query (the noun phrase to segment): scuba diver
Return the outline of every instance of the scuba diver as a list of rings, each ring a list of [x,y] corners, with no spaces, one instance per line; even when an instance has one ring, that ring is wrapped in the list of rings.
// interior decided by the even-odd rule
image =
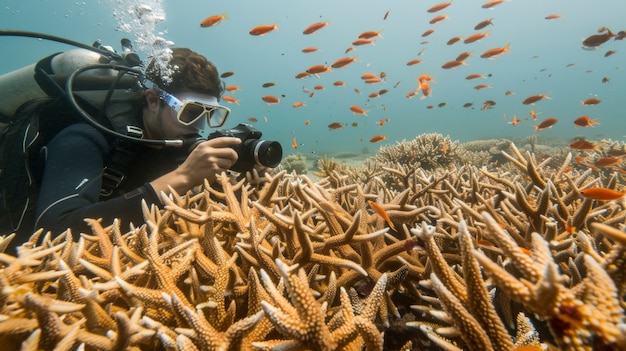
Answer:
[[[102,219],[104,225],[118,218],[123,228],[143,223],[141,202],[162,207],[161,195],[168,196],[171,190],[181,195],[205,182],[214,183],[218,174],[232,169],[244,174],[255,169],[260,175],[278,165],[282,156],[282,147],[275,141],[260,140],[261,132],[243,123],[233,129],[206,134],[206,129],[222,127],[230,115],[230,110],[218,103],[224,87],[216,67],[203,56],[187,48],[174,48],[166,69],[152,60],[145,69],[115,67],[124,72],[109,77],[109,81],[122,82],[120,77],[131,72],[133,89],[116,89],[125,93],[123,100],[117,99],[112,87],[106,94],[106,108],[92,102],[89,89],[82,95],[75,93],[79,73],[91,71],[92,78],[104,71],[111,72],[107,64],[96,64],[89,68],[84,65],[83,56],[92,56],[95,52],[83,49],[70,50],[68,61],[72,69],[80,65],[66,80],[67,84],[63,97],[30,109],[28,103],[22,103],[20,108],[0,109],[3,117],[21,110],[34,110],[41,128],[58,128],[53,136],[41,143],[29,157],[29,162],[41,165],[31,167],[36,187],[36,205],[29,204],[30,212],[20,209],[9,217],[0,216],[0,235],[17,234],[10,246],[21,245],[39,227],[56,235],[70,228],[75,240],[81,232],[90,232],[84,218]],[[59,70],[63,65],[60,59],[65,52],[44,59],[36,65],[37,74]],[[0,76],[0,85],[17,82],[19,78],[32,80],[32,66],[27,76],[17,74]],[[49,94],[53,89],[42,84],[39,76],[37,85]],[[16,89],[24,96],[34,97],[24,89]],[[5,97],[0,104],[16,103]],[[129,55],[133,60],[133,65],[138,65],[136,56]],[[11,207],[4,194],[4,207]],[[128,54],[129,41],[123,46]],[[103,55],[96,55],[101,63]]]

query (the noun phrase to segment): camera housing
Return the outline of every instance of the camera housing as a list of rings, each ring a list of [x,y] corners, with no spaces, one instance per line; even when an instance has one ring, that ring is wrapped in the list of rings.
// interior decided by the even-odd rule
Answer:
[[[243,172],[251,170],[256,165],[260,165],[272,168],[278,166],[282,159],[282,145],[277,141],[261,140],[262,132],[248,124],[240,123],[236,127],[229,129],[215,131],[207,136],[208,140],[220,137],[234,137],[239,138],[242,142],[238,145],[232,147],[238,153],[238,161],[229,169],[239,172]]]

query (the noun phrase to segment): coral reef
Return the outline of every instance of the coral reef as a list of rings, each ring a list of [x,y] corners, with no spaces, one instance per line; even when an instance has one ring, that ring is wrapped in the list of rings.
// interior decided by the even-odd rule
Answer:
[[[626,350],[626,231],[625,201],[599,201],[579,196],[586,187],[603,187],[624,191],[621,168],[601,169],[577,167],[571,152],[558,164],[508,143],[499,146],[503,161],[478,168],[459,159],[448,162],[445,157],[459,157],[461,145],[450,141],[445,155],[424,144],[425,140],[449,140],[433,134],[397,147],[408,155],[381,148],[381,166],[370,161],[359,171],[325,158],[319,161],[321,180],[314,182],[305,176],[282,171],[255,184],[219,176],[222,192],[207,185],[199,192],[169,197],[164,210],[144,207],[145,224],[125,231],[118,224],[89,220],[93,232],[73,241],[69,231],[55,238],[41,231],[20,247],[17,256],[2,252],[12,237],[7,235],[0,243],[0,343],[8,350],[258,350],[281,349],[334,350],[514,350],[522,347],[559,350]],[[409,144],[428,150],[443,163],[420,168]],[[603,155],[618,146],[608,144],[598,152]]]
[[[304,174],[308,173],[307,160],[306,156],[300,153],[291,154],[284,157],[279,166],[279,170],[285,170],[290,173],[294,172],[297,174]]]

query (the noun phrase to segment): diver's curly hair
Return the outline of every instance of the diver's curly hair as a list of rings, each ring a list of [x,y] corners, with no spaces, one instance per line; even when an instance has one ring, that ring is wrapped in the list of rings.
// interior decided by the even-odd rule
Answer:
[[[222,86],[217,69],[214,64],[209,61],[203,56],[187,48],[172,48],[172,57],[168,65],[172,72],[171,77],[167,77],[159,66],[153,59],[146,68],[146,77],[163,89],[173,94],[185,91],[192,91],[215,96],[219,98],[222,92]]]

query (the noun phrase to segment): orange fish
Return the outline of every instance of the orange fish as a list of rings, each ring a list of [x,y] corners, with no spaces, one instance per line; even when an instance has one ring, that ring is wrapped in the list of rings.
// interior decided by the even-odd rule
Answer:
[[[395,227],[388,215],[382,206],[381,206],[375,202],[374,201],[368,200],[368,202],[371,208],[375,210],[377,214],[381,216],[387,223],[392,230],[396,231]]]
[[[427,11],[427,12],[432,13],[440,11],[446,8],[452,4],[453,2],[454,1],[449,1],[451,2],[441,3],[437,4],[430,7]]]
[[[603,142],[596,144],[594,144],[586,140],[582,139],[573,142],[568,145],[570,148],[578,150],[598,151],[599,153],[599,147],[605,143]]]
[[[442,146],[442,152],[445,157],[447,153],[447,141],[444,139]]]
[[[425,81],[419,81],[418,84],[418,90],[419,88],[422,92],[424,97],[430,96],[432,92],[432,91],[429,84]]]
[[[595,166],[598,168],[604,168],[616,166],[622,163],[624,159],[617,157],[600,157],[602,158],[598,158],[594,163],[594,167]]]
[[[280,99],[277,97],[270,95],[265,95],[267,96],[262,96],[262,100],[268,104],[269,105],[274,104],[278,104],[280,103]]]
[[[491,85],[487,84],[479,84],[473,87],[473,88],[477,90],[479,90],[487,88],[491,88]]]
[[[330,66],[333,68],[342,68],[354,62],[357,62],[356,56],[354,57],[344,57],[337,60]]]
[[[591,98],[584,100],[581,101],[581,102],[583,106],[587,106],[596,105],[600,103],[602,101],[598,98],[597,98],[593,97],[595,98]]]
[[[422,34],[421,36],[424,37],[426,37],[435,32],[435,30],[433,29],[429,29],[427,30],[423,33]]]
[[[549,99],[549,96],[546,94],[536,94],[538,95],[533,95],[526,98],[522,103],[525,105],[535,105],[533,104],[543,99]]]
[[[597,122],[597,119],[592,119],[590,118],[586,115],[576,118],[573,123],[575,124],[576,128],[581,127],[594,127],[595,125],[599,125],[599,122]]]
[[[306,47],[302,49],[302,52],[305,53],[309,53],[314,52],[319,50],[319,48],[315,47]]]
[[[497,5],[501,4],[508,0],[492,0],[485,3],[480,7],[485,8],[491,8]]]
[[[232,71],[228,71],[223,73],[219,76],[222,78],[226,78],[234,75],[236,73]]]
[[[369,110],[365,110],[358,106],[354,105],[352,105],[351,107],[350,105],[350,110],[355,114],[360,114],[366,116],[367,116],[367,112],[369,112]]]
[[[333,82],[333,85],[336,86],[344,86],[345,88],[345,83],[342,81],[338,81],[340,80]]]
[[[378,78],[378,75],[377,75],[373,73],[365,73],[361,75],[361,79],[365,80],[369,79]]]
[[[443,64],[442,67],[444,69],[452,69],[462,66],[460,65],[465,65],[464,61],[454,60],[450,61],[449,61]]]
[[[229,103],[234,103],[238,105],[239,105],[239,101],[235,98],[231,96],[227,95],[221,97],[223,100]]]
[[[317,31],[326,26],[329,25],[329,22],[325,21],[326,22],[320,22],[314,23],[310,25],[303,30],[303,34],[307,35],[316,33]]]
[[[480,33],[476,33],[469,36],[463,41],[466,44],[472,43],[478,41],[479,41],[484,38],[488,36],[489,36],[490,31],[486,31],[488,32]]]
[[[310,120],[306,120],[304,123],[306,127],[307,126],[310,124]]]
[[[296,74],[295,78],[298,79],[306,78],[310,76],[311,74],[307,72],[301,72],[297,74]]]
[[[370,79],[366,79],[364,82],[367,84],[374,84],[382,82],[383,80],[379,78],[372,78]]]
[[[370,39],[376,37],[381,37],[382,39],[381,31],[364,31],[366,32],[362,32],[358,37],[359,38]]]
[[[448,19],[448,15],[440,15],[433,17],[429,22],[430,24],[434,24],[441,21]]]
[[[408,66],[410,66],[421,63],[423,61],[420,59],[413,59],[409,61],[405,64]]]
[[[292,104],[293,108],[297,108],[301,107],[306,106],[304,102],[298,102],[300,101],[296,102],[295,102]]]
[[[338,129],[342,129],[344,125],[338,122],[333,122],[328,125],[328,128],[334,130]]]
[[[296,137],[294,136],[292,143],[292,147],[295,149],[298,149],[298,146]]]
[[[258,121],[258,119],[253,117],[249,117],[248,119],[247,117],[247,120],[253,123],[259,122]]]
[[[465,79],[469,80],[481,78],[485,78],[483,74],[479,74],[475,73],[476,74],[470,74],[465,77]]]
[[[522,122],[524,120],[520,119],[519,119],[515,116],[517,115],[514,115],[512,121],[508,123],[511,124],[514,126],[515,126]]]
[[[226,14],[226,12],[222,13],[224,14],[218,15],[210,16],[204,19],[200,24],[201,27],[206,28],[211,27],[218,24],[223,20],[227,20],[228,18]]]
[[[548,20],[557,19],[562,18],[562,15],[556,14],[552,14],[545,16],[545,19]]]
[[[377,92],[373,92],[369,94],[368,97],[371,98],[377,98],[381,95]]]
[[[509,48],[511,43],[507,43],[504,47],[496,48],[494,48],[487,50],[480,55],[481,58],[487,58],[492,59],[490,58],[495,57],[503,54],[507,52],[510,52]]]
[[[322,85],[315,85],[314,88],[316,90],[323,90],[326,88]]]
[[[534,126],[535,131],[538,131],[551,128],[554,124],[558,122],[558,118],[556,117],[549,117],[544,120],[537,125]]]
[[[235,91],[241,90],[242,89],[238,86],[231,85],[227,85],[225,88],[225,90],[230,92]]]
[[[609,201],[616,200],[620,199],[626,195],[626,192],[622,192],[606,188],[598,187],[593,188],[587,188],[580,191],[581,196],[585,198],[592,199],[600,201]]]
[[[262,36],[272,31],[277,30],[279,29],[276,22],[272,25],[261,25],[257,26],[250,30],[249,34],[255,36]]]
[[[537,119],[537,114],[534,109],[529,112],[529,113],[532,119],[535,120]]]
[[[475,25],[474,30],[480,30],[488,26],[489,25],[493,25],[492,20],[493,22],[493,18],[486,20],[484,20]]]
[[[369,140],[372,143],[380,142],[381,141],[386,140],[386,135],[377,135],[373,137]]]
[[[449,40],[448,39],[447,45],[452,45],[456,43],[461,40],[462,40],[462,37],[461,36],[457,36],[455,37],[454,37]]]
[[[319,74],[327,72],[332,72],[332,70],[330,66],[319,65],[315,65],[310,67],[306,70],[307,73],[312,74]]]
[[[585,39],[582,43],[584,47],[595,47],[599,46],[607,41],[611,38],[617,36],[611,32],[607,27],[606,29],[606,33],[593,35]]]
[[[375,41],[372,39],[359,38],[352,42],[352,45],[357,46],[366,45],[368,44],[375,45]]]
[[[472,55],[472,52],[466,52],[468,51],[464,52],[463,52],[457,56],[456,61],[464,61]]]
[[[278,83],[274,82],[267,82],[261,85],[263,86],[261,87],[266,88],[271,87],[276,85]]]

